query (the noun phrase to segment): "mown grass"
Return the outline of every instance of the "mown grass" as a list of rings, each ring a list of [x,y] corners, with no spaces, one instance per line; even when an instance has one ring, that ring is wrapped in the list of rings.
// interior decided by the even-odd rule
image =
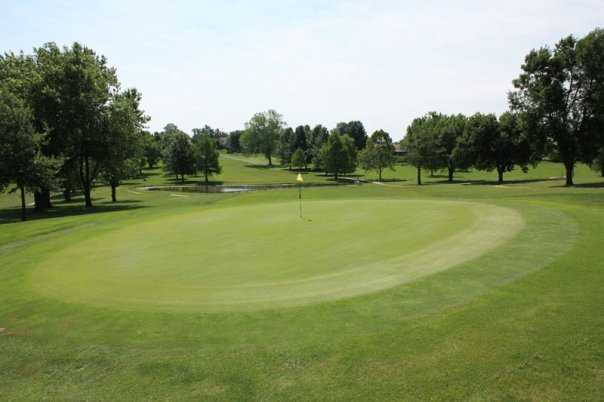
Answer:
[[[223,206],[265,206],[296,199],[296,190],[261,191],[244,194],[192,194],[176,198],[169,192],[144,192],[137,189],[145,183],[170,183],[158,170],[150,171],[146,181],[137,180],[119,188],[119,204],[110,204],[106,187],[95,189],[96,209],[84,212],[80,198],[24,223],[16,222],[15,196],[0,196],[0,395],[2,400],[379,400],[599,400],[604,393],[604,249],[604,190],[601,178],[583,167],[577,171],[577,188],[564,188],[557,165],[544,164],[527,175],[513,172],[506,187],[494,186],[492,174],[473,172],[462,174],[467,183],[439,184],[437,177],[426,179],[434,185],[412,186],[413,169],[398,167],[396,179],[407,181],[303,190],[307,200],[462,200],[515,209],[525,220],[525,228],[512,240],[479,257],[418,280],[369,294],[295,307],[224,313],[140,311],[66,302],[33,291],[30,276],[47,257],[78,240],[106,236],[140,222]],[[230,173],[225,166],[223,182],[280,182],[282,173],[233,163]],[[199,249],[221,246],[218,239],[215,244],[198,244]],[[393,220],[392,224],[407,228],[404,221]]]

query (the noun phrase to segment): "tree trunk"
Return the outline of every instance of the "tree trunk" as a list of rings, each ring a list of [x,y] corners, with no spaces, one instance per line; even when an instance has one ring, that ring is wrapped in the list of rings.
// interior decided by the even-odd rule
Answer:
[[[604,161],[602,161],[601,172],[601,177],[604,177]]]
[[[25,221],[26,219],[26,205],[25,194],[25,190],[23,186],[19,186],[21,198],[21,221]]]
[[[66,202],[70,202],[72,199],[72,194],[71,189],[66,188],[65,190],[64,188],[63,195],[64,199]]]
[[[574,184],[573,178],[574,172],[574,161],[567,161],[563,164],[565,165],[566,177],[566,186],[573,186]]]
[[[117,202],[116,195],[117,184],[116,182],[112,180],[111,183],[111,198],[113,203]]]
[[[208,185],[209,181],[208,175],[208,171],[207,168],[204,172],[205,180],[206,187]]]
[[[272,164],[272,159],[270,154],[267,155],[268,162],[268,166],[270,167],[274,166]]]
[[[338,172],[336,172],[338,171],[334,172],[334,178],[337,183],[338,179]]]
[[[421,179],[421,167],[417,167],[417,185],[421,185],[422,184]]]
[[[84,158],[84,166],[85,170],[84,172],[85,176],[83,178],[83,188],[85,199],[85,208],[92,208],[91,191],[90,168],[89,163],[89,159],[86,155]]]
[[[453,182],[454,170],[453,168],[449,167],[448,170],[448,182],[451,183]]]
[[[381,182],[382,182],[382,169],[380,169],[382,168],[378,169],[378,181]]]
[[[504,170],[502,168],[498,167],[497,169],[498,175],[498,184],[503,184],[503,178]]]

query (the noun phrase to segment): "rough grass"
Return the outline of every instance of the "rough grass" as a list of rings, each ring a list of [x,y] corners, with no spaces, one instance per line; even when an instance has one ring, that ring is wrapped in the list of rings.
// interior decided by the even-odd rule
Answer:
[[[405,203],[429,200],[446,214],[450,200],[493,206],[491,216],[511,209],[521,216],[525,226],[511,239],[480,255],[440,271],[378,291],[300,306],[253,311],[214,312],[137,310],[70,302],[60,297],[47,297],[32,288],[36,267],[77,242],[109,238],[142,224],[217,209],[268,207],[297,199],[296,190],[259,191],[246,194],[192,194],[187,197],[173,197],[167,192],[139,192],[140,180],[119,189],[120,204],[111,205],[106,188],[95,189],[96,212],[83,211],[80,198],[25,223],[15,222],[14,197],[0,196],[0,305],[0,393],[2,400],[359,400],[599,400],[604,392],[604,291],[604,224],[604,191],[601,178],[583,168],[577,172],[577,188],[564,188],[562,180],[549,178],[556,165],[545,165],[530,173],[533,181],[513,182],[503,187],[492,186],[491,176],[473,172],[472,184],[436,184],[417,187],[408,182],[392,182],[387,186],[370,185],[304,189],[307,201],[372,203],[374,199]],[[238,177],[268,174],[265,170],[247,167],[243,163],[229,174]],[[154,171],[145,182],[166,183],[169,179]],[[220,246],[219,237],[194,246]],[[414,172],[402,166],[400,179]],[[493,224],[489,233],[499,233],[501,228]],[[364,241],[367,234],[351,233]],[[393,219],[392,225],[408,229]]]

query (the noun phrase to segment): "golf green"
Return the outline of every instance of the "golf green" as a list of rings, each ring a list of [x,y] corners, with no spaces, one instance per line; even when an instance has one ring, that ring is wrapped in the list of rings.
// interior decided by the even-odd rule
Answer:
[[[85,239],[53,252],[32,272],[31,285],[37,293],[64,301],[121,309],[212,312],[217,311],[243,311],[299,305],[343,298],[384,289],[442,271],[485,253],[512,238],[524,226],[521,216],[513,209],[479,203],[426,200],[371,200],[310,201],[304,204],[304,219],[299,219],[297,202],[268,203],[230,207],[222,206],[142,221],[96,237]]]

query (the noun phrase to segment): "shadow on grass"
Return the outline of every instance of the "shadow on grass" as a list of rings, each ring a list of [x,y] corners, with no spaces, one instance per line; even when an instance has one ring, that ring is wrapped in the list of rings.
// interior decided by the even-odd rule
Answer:
[[[504,179],[503,183],[500,183],[496,180],[474,179],[455,179],[451,182],[447,180],[442,180],[427,182],[424,184],[428,185],[451,184],[455,184],[478,185],[478,186],[485,185],[493,186],[496,185],[515,185],[536,183],[543,182],[553,182],[561,180],[557,178],[537,178],[535,179],[528,179],[506,180]]]
[[[376,178],[374,179],[365,179],[367,180],[375,182],[383,183],[388,183],[403,182],[407,182],[410,180],[406,179],[396,178],[392,178],[382,179],[381,182]]]
[[[45,211],[35,211],[32,207],[28,207],[27,212],[27,221],[75,216],[86,215],[119,211],[134,210],[145,207],[138,204],[142,201],[132,200],[126,200],[113,203],[109,201],[96,203],[92,208],[85,208],[83,202],[74,200],[70,202],[62,202]],[[17,222],[21,221],[21,208],[13,208],[0,209],[0,225]]]
[[[571,188],[604,188],[604,182],[591,182],[589,183],[576,183],[572,186],[569,187]],[[559,188],[567,188],[570,186],[562,185],[557,185],[559,186],[554,186],[552,187]]]

